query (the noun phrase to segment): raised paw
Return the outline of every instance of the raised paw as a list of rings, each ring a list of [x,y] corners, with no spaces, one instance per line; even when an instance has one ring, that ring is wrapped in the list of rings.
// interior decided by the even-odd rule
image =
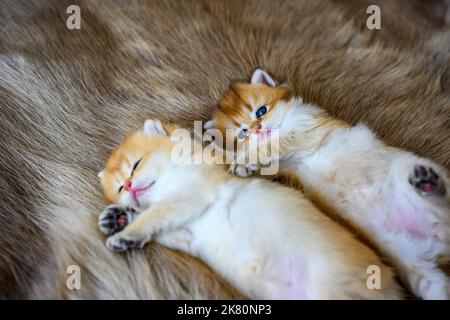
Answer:
[[[111,205],[104,210],[99,217],[99,225],[100,231],[108,235],[114,234],[124,229],[128,224],[132,222],[137,214],[136,210],[130,207],[126,207],[115,205]]]
[[[409,178],[409,182],[416,190],[420,195],[425,196],[429,196],[434,195],[441,196],[445,195],[446,191],[444,181],[439,175],[432,167],[428,167],[421,165],[415,165],[414,169]]]
[[[106,242],[107,248],[113,251],[118,252],[124,252],[132,248],[143,248],[145,244],[149,241],[149,239],[131,235],[123,235],[119,233],[109,237]]]
[[[241,177],[248,177],[254,174],[259,168],[257,165],[247,164],[231,164],[229,168],[229,172],[234,175]]]

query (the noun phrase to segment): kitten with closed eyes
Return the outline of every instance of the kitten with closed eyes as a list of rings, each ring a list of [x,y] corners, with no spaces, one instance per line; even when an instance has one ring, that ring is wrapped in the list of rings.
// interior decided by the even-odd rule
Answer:
[[[205,164],[192,164],[187,161],[173,161],[173,150],[180,145],[174,141],[174,127],[155,120],[148,120],[143,129],[129,135],[107,160],[106,167],[99,174],[106,199],[112,203],[99,217],[99,229],[109,236],[105,244],[112,250],[120,252],[133,248],[141,248],[150,241],[155,241],[170,248],[183,251],[202,260],[249,298],[264,299],[397,299],[402,297],[402,292],[393,277],[393,272],[383,264],[374,252],[356,239],[343,228],[321,213],[307,200],[292,189],[261,179],[241,179],[228,174],[222,166]],[[368,269],[373,266],[380,268],[379,289],[370,288]],[[186,159],[196,155],[186,152]]]
[[[253,73],[250,83],[235,83],[224,96],[211,120],[204,125],[206,129],[215,128],[226,134],[227,129],[241,130],[234,138],[235,153],[241,158],[257,151],[262,140],[271,139],[271,132],[277,131],[279,140],[277,152],[271,155],[273,161],[279,161],[280,173],[289,174],[300,181],[305,194],[333,211],[337,215],[361,231],[397,268],[403,279],[417,296],[428,299],[450,299],[450,280],[438,266],[440,259],[448,259],[450,255],[450,211],[449,178],[447,172],[437,164],[408,152],[388,146],[378,139],[372,131],[364,125],[351,126],[343,121],[331,118],[323,109],[304,102],[284,86],[276,86],[275,81],[264,70],[258,69]],[[259,172],[259,163],[231,164],[230,171],[236,175],[244,177]]]

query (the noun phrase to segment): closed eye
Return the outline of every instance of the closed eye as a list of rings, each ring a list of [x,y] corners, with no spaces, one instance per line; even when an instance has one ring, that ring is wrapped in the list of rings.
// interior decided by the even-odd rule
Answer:
[[[118,192],[120,193],[123,189],[124,187],[122,186],[124,185],[120,186]]]
[[[139,160],[135,163],[134,164],[132,168],[132,173],[134,173],[134,172],[140,163],[142,159]]]

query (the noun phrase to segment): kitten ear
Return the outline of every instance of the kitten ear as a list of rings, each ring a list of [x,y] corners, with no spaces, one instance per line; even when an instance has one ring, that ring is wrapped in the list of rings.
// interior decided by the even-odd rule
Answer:
[[[104,176],[105,175],[104,170],[101,170],[97,175],[100,180],[103,180]]]
[[[206,124],[203,125],[203,129],[207,130],[210,129],[216,128],[216,124],[215,120],[210,120],[204,123]]]
[[[270,75],[261,69],[257,68],[253,73],[251,79],[251,84],[264,84],[271,87],[275,87],[276,86],[275,82],[270,76]]]
[[[162,124],[161,121],[157,120],[150,119],[145,121],[144,125],[143,130],[144,135],[150,135],[148,136],[154,135],[159,135],[164,136],[168,135]]]

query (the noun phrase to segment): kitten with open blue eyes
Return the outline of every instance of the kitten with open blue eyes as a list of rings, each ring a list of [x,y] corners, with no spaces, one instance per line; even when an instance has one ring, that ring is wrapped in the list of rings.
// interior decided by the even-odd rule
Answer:
[[[333,212],[362,232],[397,268],[403,279],[417,296],[430,299],[450,299],[450,280],[439,267],[439,262],[450,257],[450,181],[447,172],[439,165],[410,153],[385,145],[365,126],[361,124],[353,127],[343,121],[331,118],[325,111],[294,96],[288,88],[275,85],[275,81],[264,70],[256,69],[250,83],[235,83],[220,102],[212,120],[205,124],[205,128],[217,128],[225,135],[227,129],[240,130],[234,145],[239,158],[257,151],[262,140],[271,139],[273,131],[277,129],[279,140],[279,150],[271,155],[273,161],[279,161],[280,173],[289,173],[300,181],[305,194],[327,208],[332,208]],[[256,163],[234,164],[229,169],[236,175],[245,177],[258,172],[260,165]]]
[[[129,135],[108,159],[105,169],[99,173],[106,199],[112,203],[99,217],[99,229],[109,236],[105,244],[112,250],[121,252],[133,248],[141,248],[150,241],[155,241],[170,248],[183,251],[201,259],[247,297],[259,299],[398,299],[402,297],[402,292],[395,280],[389,267],[385,266],[374,252],[356,239],[342,227],[320,213],[313,204],[292,189],[261,179],[241,179],[228,174],[222,166],[173,161],[172,152],[177,144],[172,137],[173,127],[155,120],[148,120],[143,129]],[[373,274],[373,268],[379,268],[377,274]]]

